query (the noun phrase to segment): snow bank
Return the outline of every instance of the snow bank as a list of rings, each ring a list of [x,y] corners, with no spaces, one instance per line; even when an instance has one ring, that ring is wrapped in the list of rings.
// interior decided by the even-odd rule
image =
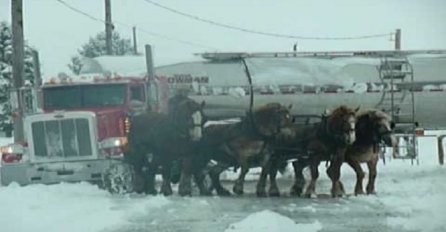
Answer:
[[[446,231],[446,224],[444,217],[446,210],[446,187],[445,180],[446,170],[442,167],[438,167],[427,170],[426,168],[417,166],[406,166],[406,168],[400,168],[398,172],[404,173],[401,178],[392,178],[386,179],[382,178],[380,180],[385,187],[380,188],[381,192],[379,200],[388,208],[392,210],[395,214],[388,217],[387,220],[388,225],[397,228],[401,227],[408,230],[413,230],[430,232],[439,231]]]
[[[271,232],[275,231],[286,232],[314,232],[318,231],[322,229],[322,225],[317,220],[313,223],[309,224],[297,224],[291,219],[282,215],[269,210],[263,210],[263,211],[251,214],[248,217],[237,223],[231,224],[224,232],[245,232],[249,231],[262,232]]]
[[[115,197],[93,185],[86,183],[71,184],[63,183],[51,186],[41,185],[34,185],[23,187],[13,184],[7,187],[0,187],[0,223],[1,231],[27,232],[29,231],[40,232],[55,231],[76,232],[81,231],[90,232],[101,231],[108,228],[114,228],[120,225],[125,225],[132,216],[143,214],[148,210],[161,207],[171,202],[163,197],[143,197],[139,198],[121,197]]]

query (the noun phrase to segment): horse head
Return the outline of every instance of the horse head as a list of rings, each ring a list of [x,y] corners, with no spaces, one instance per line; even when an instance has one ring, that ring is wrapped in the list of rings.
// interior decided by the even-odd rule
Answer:
[[[185,96],[180,96],[172,98],[169,102],[169,113],[170,117],[173,121],[175,127],[181,135],[193,141],[197,141],[201,139],[202,135],[202,130],[206,120],[206,118],[203,113],[205,102],[199,103]]]
[[[288,131],[287,129],[291,126],[292,120],[290,115],[290,111],[291,105],[286,107],[278,103],[269,103],[262,106],[249,113],[248,114],[248,118],[251,118],[251,125],[259,136],[270,138],[281,133],[287,133]]]
[[[330,115],[326,116],[327,130],[328,134],[334,137],[336,141],[345,145],[350,145],[354,143],[356,139],[355,131],[356,119],[356,113],[360,108],[355,109],[355,110],[343,105],[334,110]]]
[[[383,112],[378,110],[368,110],[358,115],[357,120],[358,118],[357,126],[356,131],[357,129],[357,136],[362,139],[366,139],[371,140],[367,142],[377,143],[384,142],[388,146],[394,146],[396,143],[396,138],[392,133],[394,125],[392,121],[390,116]]]

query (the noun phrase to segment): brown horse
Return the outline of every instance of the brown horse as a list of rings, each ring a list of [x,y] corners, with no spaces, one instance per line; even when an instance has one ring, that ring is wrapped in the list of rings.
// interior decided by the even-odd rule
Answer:
[[[356,111],[345,106],[340,106],[334,110],[331,114],[323,116],[321,122],[309,125],[294,125],[292,128],[293,136],[280,140],[276,140],[273,146],[274,152],[272,161],[277,161],[271,165],[270,174],[271,185],[270,188],[270,195],[278,195],[279,192],[275,183],[275,178],[277,171],[277,163],[284,157],[298,159],[293,164],[295,172],[295,182],[291,189],[291,195],[300,195],[305,184],[302,173],[303,167],[310,166],[311,174],[312,178],[305,192],[305,196],[310,196],[315,193],[315,184],[319,175],[318,166],[322,160],[330,160],[331,164],[327,172],[332,182],[331,194],[335,197],[343,194],[343,189],[342,184],[339,180],[340,176],[340,168],[342,164],[347,147],[355,142],[355,137]]]
[[[380,148],[380,144],[383,143],[387,146],[391,146],[392,147],[396,145],[396,139],[392,134],[393,124],[390,117],[382,111],[376,110],[368,110],[358,114],[356,128],[356,140],[353,145],[348,147],[346,152],[345,159],[348,164],[354,169],[357,179],[354,191],[356,195],[364,193],[362,183],[365,175],[359,163],[366,162],[369,170],[369,178],[366,190],[367,194],[371,194],[375,193],[375,181],[377,173],[377,169],[376,168],[379,157]]]
[[[258,108],[251,112],[238,123],[222,125],[212,125],[205,128],[201,148],[201,153],[205,163],[211,159],[218,162],[219,166],[210,170],[209,174],[212,180],[212,187],[216,190],[219,195],[230,195],[229,191],[224,188],[220,183],[219,176],[222,171],[232,166],[241,166],[241,172],[233,187],[233,192],[237,194],[243,194],[244,190],[244,179],[251,166],[259,166],[264,167],[268,162],[270,154],[268,147],[268,143],[278,134],[283,132],[291,123],[289,108],[283,106],[277,103],[270,103]]]
[[[172,191],[170,183],[171,166],[173,161],[178,160],[188,163],[184,160],[189,160],[194,151],[196,143],[202,138],[202,128],[204,124],[204,118],[203,113],[204,102],[200,104],[184,96],[177,96],[169,101],[169,110],[168,114],[153,112],[137,115],[132,118],[128,139],[128,150],[125,154],[125,161],[133,166],[135,174],[135,191],[156,194],[155,183],[155,175],[161,166],[161,172],[163,180],[161,191],[164,195],[171,195]],[[180,184],[180,189],[188,189],[188,180],[182,177]]]

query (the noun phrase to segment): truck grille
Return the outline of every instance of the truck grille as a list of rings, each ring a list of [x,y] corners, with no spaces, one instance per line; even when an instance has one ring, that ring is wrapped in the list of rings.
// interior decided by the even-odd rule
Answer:
[[[34,142],[34,154],[37,159],[53,159],[93,156],[89,124],[87,119],[72,118],[70,119],[66,119],[42,121],[33,122],[31,125],[32,131],[32,138]]]

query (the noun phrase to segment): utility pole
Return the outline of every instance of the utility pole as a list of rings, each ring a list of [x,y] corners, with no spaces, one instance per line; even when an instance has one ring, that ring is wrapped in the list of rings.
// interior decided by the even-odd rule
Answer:
[[[14,120],[14,141],[19,142],[24,140],[23,113],[23,104],[20,89],[23,85],[24,67],[24,44],[23,21],[23,5],[22,0],[11,0],[12,33],[12,45],[13,49],[12,72],[14,91],[12,92],[16,94],[16,96],[12,96],[16,102],[12,102],[13,107],[12,108]]]
[[[39,55],[37,51],[33,49],[32,51],[33,63],[34,71],[35,75],[34,84],[36,87],[40,87],[42,84],[42,79],[40,70],[40,66]]]
[[[137,47],[136,31],[136,27],[134,25],[132,29],[133,31],[133,43],[134,55],[137,55],[138,54]]]
[[[105,24],[106,42],[106,49],[107,55],[112,55],[112,33],[113,27],[111,13],[111,5],[110,0],[105,0]]]
[[[147,44],[145,46],[146,60],[146,64],[147,72],[149,80],[150,81],[154,81],[155,77],[154,67],[153,58],[152,50],[151,45]]]
[[[401,29],[396,29],[395,38],[395,50],[399,51],[400,49],[401,51]]]
[[[296,57],[296,55],[298,48],[298,42],[296,42],[293,46],[294,57]]]

